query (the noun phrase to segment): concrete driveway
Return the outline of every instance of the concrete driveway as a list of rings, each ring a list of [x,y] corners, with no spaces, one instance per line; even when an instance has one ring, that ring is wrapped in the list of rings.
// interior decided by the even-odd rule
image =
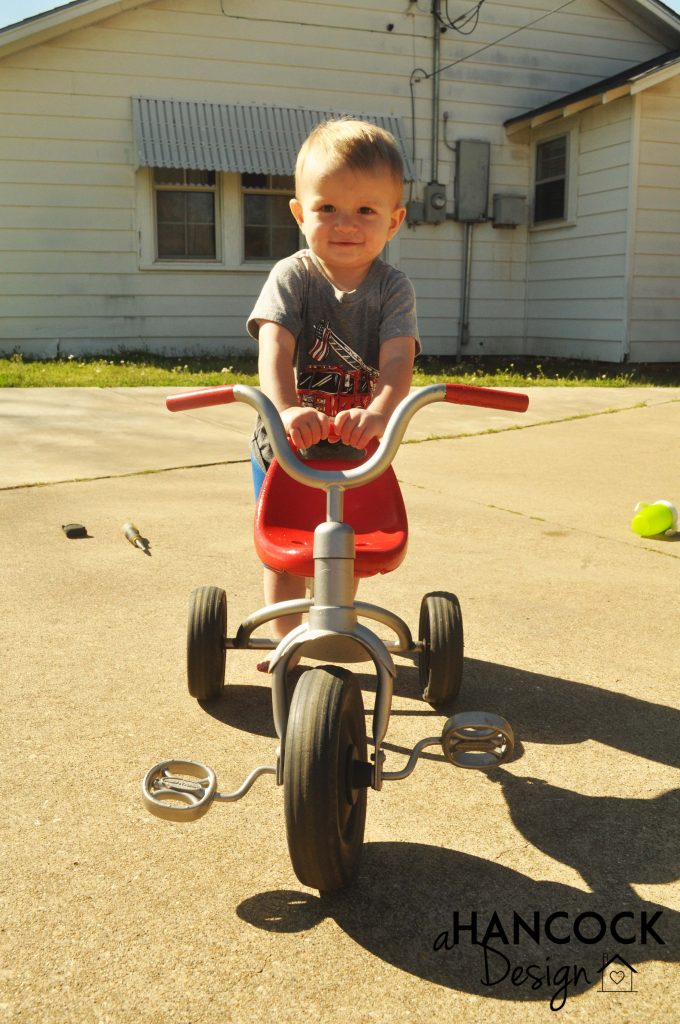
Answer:
[[[680,389],[534,389],[525,416],[436,405],[417,415],[396,464],[411,522],[410,554],[398,572],[362,584],[361,598],[390,607],[416,628],[421,595],[430,590],[453,589],[461,599],[466,629],[466,677],[457,710],[486,709],[506,715],[519,738],[516,760],[487,774],[455,770],[433,752],[408,779],[370,794],[362,871],[354,889],[328,898],[299,885],[288,860],[282,797],[271,776],[260,779],[243,802],[215,807],[193,826],[161,822],[144,811],[139,782],[150,765],[172,756],[200,759],[215,768],[220,790],[234,789],[255,765],[275,763],[268,678],[256,673],[254,652],[229,653],[225,698],[208,712],[187,696],[184,678],[185,609],[190,590],[207,582],[226,588],[230,630],[262,603],[259,566],[251,544],[252,504],[246,446],[253,413],[242,405],[172,416],[164,411],[164,389],[6,390],[0,394],[3,666],[1,743],[4,785],[0,1020],[33,1024],[215,1024],[305,1020],[367,1022],[549,1020],[676,1024],[680,991],[680,668],[680,538],[641,540],[629,530],[632,508],[638,500],[680,500]],[[389,769],[400,768],[417,739],[439,733],[445,718],[419,700],[415,667],[402,659],[386,747]],[[131,518],[150,541],[149,556],[125,543],[120,526]],[[71,521],[86,525],[88,538],[68,541],[60,528]],[[374,694],[372,676],[359,673],[369,714]]]

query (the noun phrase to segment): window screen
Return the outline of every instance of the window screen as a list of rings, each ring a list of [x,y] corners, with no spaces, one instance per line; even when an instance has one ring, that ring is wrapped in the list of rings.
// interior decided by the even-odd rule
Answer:
[[[299,249],[299,236],[298,227],[290,210],[289,201],[294,195],[294,178],[290,176],[264,174],[242,173],[241,181],[243,199],[244,255],[245,260],[268,260],[284,258]]]
[[[567,215],[566,203],[567,161],[567,136],[561,136],[538,144],[536,150],[534,208],[534,223],[565,219]]]
[[[216,254],[216,173],[212,171],[191,170],[168,168],[154,168],[154,186],[156,221],[157,255],[158,260],[215,260]]]

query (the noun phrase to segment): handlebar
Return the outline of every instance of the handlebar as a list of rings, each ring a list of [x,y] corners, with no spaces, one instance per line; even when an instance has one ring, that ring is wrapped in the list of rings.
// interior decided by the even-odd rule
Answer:
[[[347,470],[317,470],[310,467],[295,456],[287,440],[278,410],[261,390],[245,385],[222,386],[169,396],[165,404],[171,413],[235,402],[244,402],[256,409],[264,423],[276,458],[286,473],[302,484],[326,490],[333,487],[345,489],[367,484],[381,475],[393,461],[409,422],[417,411],[427,405],[440,401],[523,413],[528,407],[528,396],[520,393],[451,383],[442,383],[427,386],[414,391],[401,401],[395,410],[377,449],[366,462]]]

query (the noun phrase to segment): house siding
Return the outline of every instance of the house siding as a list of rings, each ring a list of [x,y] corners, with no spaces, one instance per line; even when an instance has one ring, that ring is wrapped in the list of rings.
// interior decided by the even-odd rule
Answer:
[[[640,105],[640,140],[637,182],[637,213],[634,232],[632,289],[630,311],[630,359],[637,361],[680,361],[680,78],[676,77],[641,93],[637,98]]]
[[[621,357],[626,331],[626,257],[628,241],[629,197],[629,171],[632,141],[632,101],[628,97],[609,105],[597,107],[571,119],[562,128],[552,128],[552,135],[571,129],[570,143],[578,151],[571,156],[570,168],[575,174],[573,223],[555,228],[541,228],[530,231],[528,258],[528,302],[529,306],[527,350],[535,354],[618,361]]]
[[[412,129],[409,77],[414,67],[431,68],[432,20],[425,12],[406,13],[391,0],[327,2],[263,0],[255,9],[232,0],[161,0],[0,58],[0,350],[44,355],[140,348],[179,353],[253,351],[243,325],[268,268],[232,266],[212,269],[144,269],[140,251],[140,171],[135,170],[131,96],[148,95],[212,102],[263,103],[397,114],[410,138]],[[468,37],[447,33],[442,40],[442,73],[440,85],[441,109],[450,115],[441,136],[437,179],[446,184],[452,210],[453,155],[449,147],[459,137],[491,142],[491,195],[500,190],[528,196],[530,176],[528,148],[508,141],[501,124],[510,117],[660,53],[666,45],[597,0],[583,0],[490,48],[481,49],[547,13],[542,0],[485,4],[478,28]],[[611,294],[621,232],[616,195],[606,200],[615,207],[598,213],[587,205],[596,192],[618,192],[610,177],[620,171],[611,138],[611,159],[598,153],[596,141],[583,157],[583,228],[565,252],[546,235],[531,242],[531,276],[527,283],[526,229],[495,230],[489,222],[474,227],[469,352],[519,352],[525,345],[527,298],[540,304],[532,317],[530,348],[546,352],[572,342],[595,358],[618,344],[618,294]],[[463,228],[449,220],[438,226],[404,227],[393,251],[416,287],[424,351],[449,355],[455,350],[461,294]],[[583,274],[558,298],[545,276],[591,265],[608,285],[607,295],[581,297],[575,325],[565,337],[558,323],[562,311],[572,316]],[[415,86],[416,198],[430,179],[431,81]],[[587,329],[593,309],[597,315],[596,331]]]

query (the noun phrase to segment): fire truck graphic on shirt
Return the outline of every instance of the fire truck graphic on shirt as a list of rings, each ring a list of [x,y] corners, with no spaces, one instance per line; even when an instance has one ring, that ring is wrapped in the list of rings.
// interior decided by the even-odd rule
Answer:
[[[379,374],[377,370],[367,365],[355,351],[333,332],[328,321],[321,321],[315,325],[315,340],[309,351],[309,355],[315,361],[299,371],[297,381],[297,391],[300,405],[315,408],[332,418],[341,410],[358,407],[366,408],[371,402]]]

